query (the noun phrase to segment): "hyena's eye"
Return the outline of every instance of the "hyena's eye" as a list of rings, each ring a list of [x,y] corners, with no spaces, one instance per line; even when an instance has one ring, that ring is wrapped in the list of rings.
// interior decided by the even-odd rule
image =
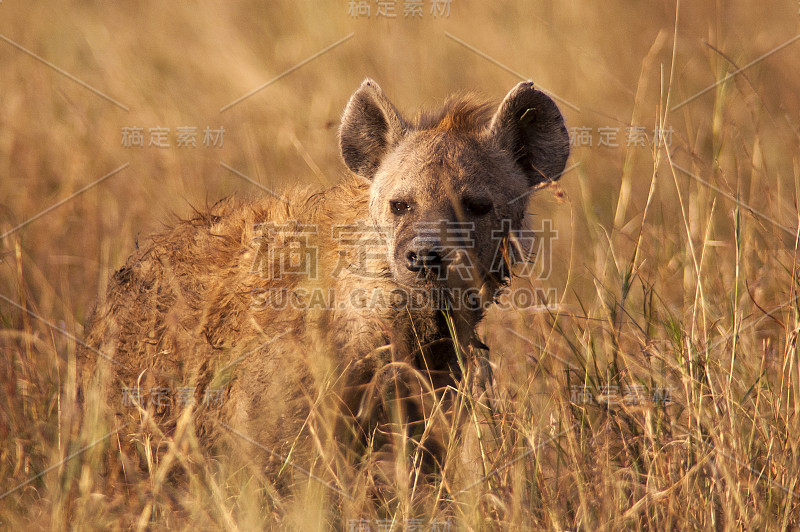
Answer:
[[[492,201],[487,199],[469,198],[464,198],[462,201],[463,209],[469,214],[473,216],[483,216],[489,213],[493,207]]]
[[[392,213],[396,215],[401,215],[405,214],[411,210],[411,206],[407,202],[401,201],[391,201],[390,206]]]

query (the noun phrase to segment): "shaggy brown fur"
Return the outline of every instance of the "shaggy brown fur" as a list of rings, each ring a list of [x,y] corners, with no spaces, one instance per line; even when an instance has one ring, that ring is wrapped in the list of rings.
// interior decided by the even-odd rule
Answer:
[[[562,118],[552,101],[527,83],[515,87],[492,116],[487,105],[465,98],[450,101],[444,109],[410,123],[403,119],[374,82],[367,80],[352,97],[343,117],[340,138],[343,157],[354,174],[339,185],[314,195],[302,190],[287,192],[286,201],[271,196],[245,201],[230,198],[154,237],[114,274],[108,293],[87,326],[87,345],[112,357],[113,363],[86,349],[80,354],[86,387],[94,377],[111,371],[112,381],[100,383],[109,407],[122,422],[139,417],[138,405],[151,413],[168,434],[185,408],[194,408],[195,431],[209,449],[244,449],[238,455],[275,474],[291,454],[294,464],[309,464],[314,453],[330,456],[360,455],[367,445],[377,450],[391,438],[374,437],[395,430],[416,431],[427,422],[428,431],[417,441],[438,462],[436,434],[426,417],[446,387],[455,388],[463,370],[457,352],[467,355],[478,342],[474,328],[508,276],[506,243],[514,236],[508,232],[497,239],[497,231],[521,228],[524,204],[510,201],[542,180],[559,178],[569,149]],[[446,231],[437,229],[427,241],[421,237],[420,224],[470,223],[467,232],[448,245]],[[403,405],[400,418],[385,405],[387,385],[395,394],[417,398]],[[470,290],[480,304],[467,305],[463,295]],[[452,258],[440,255],[439,247],[454,251]],[[374,430],[381,423],[395,423],[389,430]]]

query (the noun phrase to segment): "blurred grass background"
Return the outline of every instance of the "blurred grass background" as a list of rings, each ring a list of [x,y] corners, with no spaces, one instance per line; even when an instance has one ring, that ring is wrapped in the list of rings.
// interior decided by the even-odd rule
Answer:
[[[447,16],[434,16],[427,0],[420,18],[404,18],[404,2],[395,3],[396,18],[378,17],[378,3],[370,2],[370,16],[351,17],[348,2],[222,2],[186,3],[1,2],[0,6],[0,235],[123,165],[124,169],[0,240],[0,383],[0,494],[12,489],[80,448],[69,413],[74,390],[74,340],[111,274],[148,234],[222,197],[263,193],[224,165],[273,190],[299,183],[325,187],[344,176],[335,134],[345,102],[364,77],[373,77],[402,111],[434,106],[456,91],[475,91],[498,100],[524,76],[557,95],[569,128],[589,128],[592,145],[575,146],[560,187],[538,192],[528,205],[534,225],[551,218],[559,236],[547,251],[553,270],[534,287],[555,290],[559,310],[492,310],[482,330],[492,351],[499,403],[507,416],[486,418],[500,436],[495,460],[525,456],[485,484],[456,520],[466,528],[749,528],[798,527],[798,464],[797,252],[800,121],[798,43],[794,43],[727,77],[800,33],[800,5],[793,1],[704,3],[647,2],[483,2],[452,0]],[[85,499],[104,495],[82,490],[80,469],[61,466],[0,499],[0,522],[61,528]],[[672,391],[672,404],[625,405],[608,401],[608,392],[636,384]],[[226,110],[220,109],[350,34],[344,42]],[[128,522],[128,510],[109,510],[86,527]],[[145,147],[124,147],[122,129],[143,127]],[[177,127],[197,127],[197,147],[177,147]],[[627,146],[625,128],[643,126],[649,141],[646,146]],[[169,128],[169,148],[149,147],[149,128]],[[225,129],[222,147],[202,145],[204,128]],[[169,521],[156,511],[138,524],[158,528],[191,522]],[[671,131],[668,146],[652,146],[654,128]],[[616,129],[616,146],[599,146],[602,128]],[[262,525],[278,518],[262,507],[252,512]],[[592,402],[575,401],[576,383],[591,391]],[[187,509],[205,499],[190,490],[181,503]],[[30,52],[80,80],[94,92],[33,57]],[[235,527],[236,519],[219,518],[212,527]],[[219,504],[235,507],[244,505],[231,496]],[[712,89],[675,109],[707,86]]]

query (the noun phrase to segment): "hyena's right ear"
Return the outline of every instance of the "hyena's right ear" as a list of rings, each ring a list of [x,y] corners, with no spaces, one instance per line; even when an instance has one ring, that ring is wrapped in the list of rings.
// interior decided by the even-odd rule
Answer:
[[[344,112],[339,132],[340,149],[345,162],[352,172],[369,180],[373,178],[383,158],[400,141],[406,130],[406,123],[375,81],[366,78],[358,89],[351,97]]]

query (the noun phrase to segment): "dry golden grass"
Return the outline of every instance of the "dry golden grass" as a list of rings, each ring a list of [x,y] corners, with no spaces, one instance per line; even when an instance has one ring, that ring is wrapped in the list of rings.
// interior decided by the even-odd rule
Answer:
[[[398,19],[361,18],[348,17],[348,1],[321,5],[285,1],[180,3],[1,2],[0,12],[0,235],[123,165],[124,169],[0,240],[0,521],[4,528],[346,529],[362,518],[373,529],[390,522],[397,529],[436,520],[464,530],[547,529],[797,529],[800,525],[800,391],[797,202],[800,185],[800,77],[797,42],[726,78],[800,32],[800,7],[793,2],[737,3],[500,3],[454,0],[449,17],[434,18],[426,1],[422,19]],[[403,110],[437,103],[453,91],[474,90],[499,98],[518,81],[510,68],[575,105],[560,104],[570,127],[591,127],[592,146],[576,146],[559,189],[539,191],[529,208],[535,220],[551,219],[558,235],[549,252],[553,271],[533,286],[556,290],[557,308],[493,310],[482,327],[493,365],[492,409],[464,395],[465,430],[451,439],[450,456],[480,443],[473,487],[459,491],[438,483],[420,498],[413,483],[395,499],[375,504],[365,498],[364,478],[340,479],[347,497],[336,502],[320,483],[308,482],[288,496],[273,491],[269,481],[230,469],[224,458],[202,457],[189,422],[158,442],[164,452],[122,491],[103,484],[102,451],[115,427],[102,420],[77,421],[75,352],[88,312],[140,237],[225,195],[262,193],[222,163],[275,190],[298,181],[323,187],[345,171],[337,153],[336,124],[347,98],[365,76],[374,77]],[[123,148],[121,128],[137,127],[170,127],[170,148]],[[626,146],[626,127],[672,128],[669,146]],[[219,109],[352,32],[352,38],[222,113]],[[116,105],[12,45],[11,40],[128,108]],[[177,148],[175,134],[182,125],[198,127],[197,148]],[[223,147],[202,146],[203,128],[226,128]],[[600,146],[601,128],[618,128],[617,147]],[[414,464],[398,456],[398,467],[413,480]],[[675,105],[717,82],[712,89],[677,109]],[[460,39],[503,65],[507,70],[462,45]]]

